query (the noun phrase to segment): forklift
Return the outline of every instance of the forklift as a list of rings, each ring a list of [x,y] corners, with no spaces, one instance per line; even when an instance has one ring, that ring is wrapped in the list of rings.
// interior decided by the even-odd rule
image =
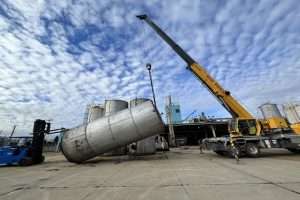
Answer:
[[[34,123],[32,136],[26,137],[14,137],[11,135],[8,139],[8,143],[1,147],[0,148],[0,166],[6,166],[13,165],[26,166],[38,164],[42,163],[44,160],[43,151],[43,147],[45,134],[50,134],[50,130],[51,124],[45,121],[46,120],[37,119]],[[57,133],[57,130],[54,131]]]

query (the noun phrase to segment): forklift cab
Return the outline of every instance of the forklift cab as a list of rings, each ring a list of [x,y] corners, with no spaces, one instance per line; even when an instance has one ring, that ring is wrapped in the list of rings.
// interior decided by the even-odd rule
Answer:
[[[31,137],[10,137],[11,142],[6,146],[0,147],[0,165],[11,165],[15,164],[23,166],[24,165],[29,165],[42,163],[44,161],[43,150],[44,137],[50,130],[50,123],[46,123],[46,121],[37,119],[34,123],[33,136]]]

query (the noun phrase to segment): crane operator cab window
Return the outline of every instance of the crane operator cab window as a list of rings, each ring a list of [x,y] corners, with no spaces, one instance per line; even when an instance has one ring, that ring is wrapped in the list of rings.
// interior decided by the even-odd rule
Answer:
[[[256,121],[255,119],[251,119],[243,120],[239,119],[241,120],[238,120],[238,130],[240,134],[245,135],[256,135],[256,130],[257,132],[256,125]]]
[[[256,125],[256,120],[254,119],[232,119],[229,124],[229,130],[231,134],[238,136],[245,135],[243,136],[252,135],[256,135],[257,130]]]

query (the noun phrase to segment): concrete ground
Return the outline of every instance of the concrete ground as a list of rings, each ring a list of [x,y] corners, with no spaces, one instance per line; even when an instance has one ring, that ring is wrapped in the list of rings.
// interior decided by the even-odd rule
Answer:
[[[300,199],[300,155],[294,155],[284,150],[268,152],[261,157],[256,159],[246,158],[242,159],[238,165],[235,160],[218,156],[210,152],[200,154],[197,147],[177,148],[165,153],[159,153],[155,155],[133,158],[125,156],[119,157],[99,157],[85,164],[78,165],[67,162],[61,154],[47,154],[45,164],[27,167],[0,167],[0,200],[12,199],[45,200],[51,199],[60,200],[123,199],[163,199],[177,200],[192,199],[207,199],[216,200],[220,199],[285,200]]]

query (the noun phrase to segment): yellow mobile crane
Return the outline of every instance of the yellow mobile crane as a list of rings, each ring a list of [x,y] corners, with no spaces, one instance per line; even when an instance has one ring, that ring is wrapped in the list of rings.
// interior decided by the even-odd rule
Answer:
[[[270,147],[286,148],[294,152],[300,152],[300,137],[292,133],[284,133],[284,130],[290,130],[284,118],[272,118],[263,120],[259,120],[254,117],[233,97],[229,91],[224,89],[215,79],[211,77],[207,71],[199,64],[177,44],[157,25],[146,15],[138,15],[137,18],[145,21],[182,59],[187,63],[187,67],[203,84],[216,98],[227,111],[232,115],[232,119],[229,123],[229,137],[227,136],[216,138],[208,138],[203,141],[208,148],[213,150],[217,153],[223,155],[228,152],[232,153],[236,156],[245,153],[252,157],[258,156],[260,152],[260,148],[272,148]],[[273,130],[282,130],[277,134],[266,134],[269,133],[273,133]]]

